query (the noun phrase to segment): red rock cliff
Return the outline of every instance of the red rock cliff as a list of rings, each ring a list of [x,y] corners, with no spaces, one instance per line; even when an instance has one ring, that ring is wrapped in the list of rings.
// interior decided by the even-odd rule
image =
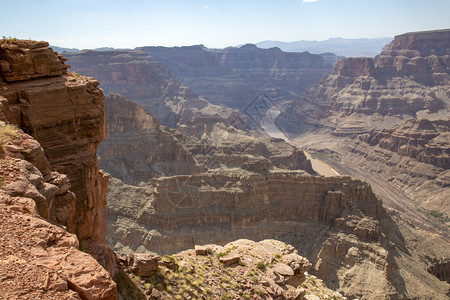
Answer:
[[[15,124],[38,141],[44,150],[50,167],[40,169],[44,178],[51,170],[67,175],[76,198],[74,205],[68,199],[54,203],[54,211],[65,212],[58,215],[49,215],[50,218],[66,226],[70,232],[75,232],[80,240],[89,240],[92,244],[95,252],[102,257],[97,257],[110,271],[113,264],[109,250],[105,245],[105,220],[103,210],[106,203],[106,191],[108,178],[98,167],[96,151],[98,145],[106,136],[106,128],[103,91],[98,88],[98,82],[92,78],[67,73],[68,65],[63,64],[65,59],[53,52],[46,42],[23,41],[1,42],[0,50],[1,79],[5,82],[1,88],[0,93],[6,100],[5,105],[10,112],[5,114],[9,122]]]
[[[450,30],[449,29],[445,30],[430,31],[422,32],[418,32],[406,33],[401,35],[395,36],[394,41],[388,45],[387,50],[416,50],[423,54],[427,54],[446,55],[450,52]]]
[[[3,146],[0,151],[0,266],[0,292],[2,299],[116,299],[116,286],[107,271],[90,255],[79,250],[80,246],[76,236],[49,222],[42,217],[56,221],[69,215],[68,219],[71,219],[70,209],[75,200],[75,196],[70,190],[70,183],[65,175],[49,170],[51,168],[39,143],[30,136],[14,129],[6,141],[4,134],[8,127],[0,120],[0,137]],[[0,104],[0,119],[5,120],[2,116],[7,110],[4,99]]]

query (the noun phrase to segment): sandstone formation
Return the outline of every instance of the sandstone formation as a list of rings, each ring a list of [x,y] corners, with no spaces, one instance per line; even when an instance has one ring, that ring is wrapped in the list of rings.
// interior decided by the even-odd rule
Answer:
[[[389,129],[374,131],[360,137],[360,140],[350,145],[349,154],[343,159],[353,163],[381,176],[404,189],[413,200],[420,206],[430,211],[438,211],[450,216],[450,190],[449,186],[450,166],[450,150],[449,146],[450,138],[450,119],[444,120],[430,121],[426,119],[411,119]]]
[[[450,169],[450,119],[444,120],[430,121],[426,119],[411,119],[405,122],[386,130],[378,131],[374,131],[361,137],[361,140],[372,146],[379,145],[379,147],[397,153],[402,156],[413,158],[418,161],[446,169]]]
[[[436,30],[438,31],[418,32],[414,32],[396,36],[394,40],[388,47],[389,50],[409,50],[418,51],[422,54],[427,55],[447,55],[450,51],[449,42],[450,34],[450,30]]]
[[[146,182],[155,177],[197,173],[206,170],[195,163],[193,155],[182,146],[173,135],[160,126],[157,120],[139,105],[119,95],[106,96],[105,104],[108,129],[108,138],[99,146],[100,166],[109,173],[127,183],[136,185],[142,182]]]
[[[365,297],[369,299],[418,297],[438,299],[448,293],[448,284],[440,280],[432,274],[441,274],[445,271],[429,272],[432,267],[443,270],[431,257],[439,258],[444,262],[449,258],[448,243],[438,236],[420,231],[393,213],[384,211],[380,202],[371,191],[370,186],[360,181],[345,177],[332,177],[326,178],[307,176],[303,173],[290,171],[245,171],[241,169],[211,171],[196,175],[184,175],[152,179],[149,185],[138,187],[125,184],[113,178],[108,195],[107,217],[109,226],[107,234],[108,242],[118,253],[151,252],[161,254],[171,254],[184,249],[193,248],[195,244],[211,243],[224,244],[241,238],[250,237],[256,240],[272,238],[290,243],[313,263],[312,273],[322,278],[327,286],[351,297]],[[423,240],[434,247],[422,247]]]
[[[12,122],[35,138],[43,148],[50,164],[54,170],[67,175],[70,181],[77,200],[75,217],[72,223],[66,224],[70,231],[76,231],[80,239],[91,235],[96,239],[101,240],[105,227],[101,220],[102,211],[105,204],[106,178],[97,168],[96,147],[106,137],[106,127],[103,103],[104,97],[102,92],[98,87],[98,81],[77,75],[65,74],[61,76],[25,81],[21,80],[9,83],[3,87],[1,93],[6,99],[13,116]],[[43,170],[44,176],[49,171]]]
[[[381,208],[381,204],[366,183],[346,177],[319,178],[300,171],[289,171],[284,168],[302,169],[303,154],[297,149],[277,139],[254,138],[225,122],[218,122],[214,115],[192,115],[177,124],[176,129],[159,127],[158,139],[150,141],[146,131],[157,130],[156,121],[136,106],[115,95],[114,100],[123,108],[124,114],[111,118],[111,127],[124,137],[128,131],[144,141],[134,151],[145,154],[144,146],[148,144],[156,152],[155,161],[150,157],[152,150],[139,162],[145,175],[153,178],[146,184],[142,178],[133,182],[124,182],[112,177],[108,197],[107,216],[109,225],[107,235],[109,245],[122,254],[140,252],[172,253],[202,244],[212,243],[223,244],[242,238],[262,239],[274,238],[291,243],[314,264],[310,272],[320,276],[328,286],[350,297],[365,297],[371,299],[409,298],[413,297],[439,299],[448,294],[448,284],[440,279],[445,278],[448,256],[448,242],[436,235],[420,231],[394,213]],[[193,156],[195,164],[208,169],[201,173],[181,175],[164,171],[159,174],[149,172],[160,158],[165,160],[158,148],[167,145]],[[370,75],[375,64],[368,59],[353,60],[361,72]],[[118,153],[109,152],[109,161],[114,161],[114,156],[125,158],[125,147],[112,139],[109,148],[117,147]],[[351,68],[337,67],[335,76],[352,75]],[[225,264],[232,264],[240,259],[233,255],[221,261]],[[156,268],[141,268],[136,265],[139,274],[147,274]],[[141,281],[141,296],[151,290],[144,284],[150,282]],[[136,130],[136,124],[142,122],[147,130]],[[175,156],[175,166],[186,158]],[[159,288],[153,296],[163,296]],[[169,270],[177,267],[167,261]],[[434,246],[424,248],[421,241]],[[166,134],[170,134],[174,139],[165,140]],[[120,174],[124,168],[112,169]]]
[[[160,257],[149,254],[132,254],[123,259],[122,263],[127,273],[131,274],[135,288],[135,295],[140,295],[143,300],[146,295],[156,298],[179,296],[183,298],[200,298],[207,299],[211,298],[266,299],[310,299],[314,297],[338,299],[344,299],[340,293],[332,291],[326,288],[321,280],[305,272],[309,269],[311,265],[308,260],[300,256],[292,246],[275,240],[265,240],[258,242],[245,239],[241,239],[228,244],[222,247],[214,244],[200,246],[169,256]],[[203,252],[197,250],[203,248]]]
[[[223,123],[218,123],[216,119],[195,118],[174,130],[160,125],[156,119],[140,106],[119,95],[106,96],[105,102],[106,114],[108,126],[108,138],[99,146],[100,166],[113,176],[120,179],[126,183],[136,185],[149,182],[150,178],[183,174],[188,175],[204,172],[209,168],[214,169],[223,166],[231,168],[250,168],[256,164],[264,165],[266,169],[275,167],[283,169],[304,170],[313,173],[310,163],[302,151],[281,140],[261,137],[254,137],[245,132]]]
[[[222,104],[231,107],[242,108],[257,96],[257,92],[247,83],[234,75],[231,70],[223,67],[218,59],[213,52],[201,45],[196,46],[182,47],[143,47],[139,49],[147,53],[159,61],[163,62],[172,68],[177,79],[186,86],[212,103],[217,104]]]
[[[236,112],[231,109],[221,106],[213,105],[204,99],[198,96],[188,88],[180,84],[174,77],[172,71],[167,65],[156,61],[145,52],[137,50],[129,51],[84,51],[73,54],[66,54],[73,70],[80,73],[95,77],[101,82],[101,86],[107,95],[120,94],[139,104],[154,115],[161,124],[174,128],[194,117],[212,117],[229,123],[234,122]],[[245,119],[245,115],[240,117]]]
[[[177,78],[185,85],[189,87],[195,92],[212,103],[225,105],[234,108],[243,109],[261,93],[266,93],[275,103],[279,101],[296,98],[304,90],[310,87],[331,71],[331,65],[325,62],[320,56],[308,53],[295,53],[283,52],[279,48],[263,49],[258,48],[254,45],[248,44],[238,48],[208,49],[201,45],[197,46],[168,48],[164,47],[145,47],[139,48],[158,60],[164,62],[172,68]]]
[[[71,185],[66,176],[52,170],[39,143],[30,136],[19,131],[7,141],[4,153],[0,154],[0,237],[0,294],[7,299],[55,299],[116,299],[116,285],[106,270],[89,254],[79,251],[79,243],[76,236],[57,226],[49,223],[70,224],[75,216],[75,195],[70,191]],[[0,136],[6,125],[1,121],[0,128]],[[0,111],[5,109],[3,100]]]
[[[56,55],[51,48],[48,48],[48,42],[35,42],[20,40],[12,41],[2,40],[0,53],[0,77],[4,80],[10,82],[50,76],[60,76],[66,72],[69,66],[63,63],[67,60],[60,55]]]
[[[69,232],[76,233],[77,237],[85,244],[88,251],[114,276],[115,262],[113,254],[105,242],[105,219],[103,211],[106,204],[106,191],[108,178],[98,167],[96,149],[98,145],[106,136],[106,130],[103,92],[94,79],[66,72],[68,65],[64,65],[64,59],[52,51],[45,42],[25,41],[8,41],[2,40],[0,50],[2,70],[1,79],[6,82],[0,86],[1,120],[7,123],[15,124],[19,129],[33,137],[22,144],[5,146],[7,150],[15,155],[30,162],[35,168],[27,169],[36,187],[23,183],[14,186],[11,192],[13,196],[24,196],[35,200],[41,216],[66,227]],[[45,181],[38,180],[40,175]]]
[[[334,155],[334,159],[326,159],[343,173],[358,176],[362,174],[359,170],[370,173],[359,178],[375,177],[382,180],[380,191],[386,195],[384,203],[389,206],[415,212],[421,215],[422,222],[428,217],[420,212],[423,208],[448,214],[449,177],[448,172],[448,121],[450,114],[450,37],[450,30],[410,33],[397,36],[376,58],[346,58],[336,63],[331,75],[324,77],[320,83],[306,92],[277,118],[276,124],[299,144],[314,151],[323,150]],[[383,190],[390,189],[399,189],[406,194],[399,197]]]
[[[449,115],[449,101],[448,87],[450,83],[449,38],[449,30],[407,34],[395,37],[394,41],[384,49],[382,53],[373,59],[369,58],[347,58],[336,63],[331,75],[324,77],[318,85],[306,92],[285,111],[277,120],[277,124],[286,131],[294,135],[312,131],[323,131],[330,132],[334,135],[351,135],[365,133],[373,129],[381,129],[388,128],[409,118],[414,117],[436,119]]]
[[[108,233],[109,245],[115,245],[114,249],[124,253],[127,249],[135,251],[152,251],[158,253],[168,253],[193,247],[193,243],[202,244],[212,241],[221,244],[247,236],[259,239],[278,233],[279,237],[289,233],[289,229],[283,229],[279,224],[291,223],[300,227],[302,223],[318,223],[331,226],[337,218],[356,218],[356,223],[349,228],[344,221],[340,226],[345,230],[353,232],[360,219],[366,216],[375,219],[381,214],[381,203],[373,194],[367,184],[346,177],[324,178],[308,176],[301,172],[271,171],[253,172],[240,169],[230,169],[226,172],[220,170],[194,175],[184,175],[151,179],[149,186],[133,188],[113,179],[108,196],[110,203],[107,207]],[[361,228],[359,234],[365,237],[377,239],[377,229]]]
[[[243,167],[246,163],[259,162],[263,164],[267,164],[267,168],[274,166],[281,169],[298,170],[304,170],[311,174],[314,174],[310,162],[306,157],[303,151],[291,145],[280,139],[263,137],[256,137],[231,125],[220,123],[213,119],[193,119],[181,126],[173,133],[182,144],[195,156],[196,160],[209,168],[216,168],[222,165],[232,168],[236,168]]]

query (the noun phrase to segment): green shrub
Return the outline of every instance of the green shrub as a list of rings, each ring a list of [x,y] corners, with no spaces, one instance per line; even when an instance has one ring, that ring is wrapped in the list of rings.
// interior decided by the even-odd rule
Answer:
[[[429,215],[435,217],[439,222],[444,223],[450,222],[450,217],[447,216],[442,212],[436,210],[432,210],[428,212]]]
[[[260,269],[264,269],[266,266],[264,262],[263,261],[259,261],[256,265],[257,268]]]
[[[18,38],[13,37],[9,36],[11,37],[3,36],[3,41],[7,43],[12,43],[18,40],[16,39]]]

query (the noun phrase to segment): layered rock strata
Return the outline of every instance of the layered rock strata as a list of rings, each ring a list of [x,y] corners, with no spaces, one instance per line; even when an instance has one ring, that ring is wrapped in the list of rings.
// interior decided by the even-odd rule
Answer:
[[[106,270],[90,255],[79,250],[80,246],[77,236],[53,224],[71,224],[75,216],[75,195],[70,191],[71,185],[66,176],[52,170],[39,143],[30,136],[19,131],[5,145],[5,152],[0,154],[0,234],[1,238],[0,249],[0,289],[2,296],[8,299],[20,298],[25,299],[37,298],[42,299],[116,299],[116,285]],[[5,125],[2,121],[0,127],[0,135]]]
[[[308,53],[295,53],[283,52],[279,48],[261,49],[252,44],[248,44],[238,48],[230,47],[223,49],[209,49],[201,45],[196,46],[167,48],[163,47],[143,47],[139,49],[148,53],[154,58],[167,64],[173,69],[176,76],[182,83],[212,103],[225,105],[234,108],[243,109],[261,93],[266,93],[274,103],[284,100],[296,98],[306,89],[316,83],[325,75],[330,73],[332,66],[324,61],[321,56]]]
[[[154,115],[161,124],[174,128],[194,117],[213,117],[225,122],[235,122],[234,110],[221,106],[213,105],[204,99],[198,96],[188,88],[180,84],[174,77],[172,70],[166,64],[156,61],[146,53],[138,50],[132,51],[84,51],[73,54],[66,54],[74,71],[95,77],[102,83],[102,87],[107,95],[120,94],[139,104]],[[245,115],[240,117],[245,119]]]
[[[370,186],[360,181],[345,177],[324,178],[308,176],[301,172],[263,171],[244,171],[239,168],[186,176],[175,176],[152,179],[147,186],[135,187],[113,179],[108,195],[110,202],[107,207],[108,229],[108,243],[117,251],[123,254],[137,252],[172,253],[208,242],[222,244],[246,237],[258,240],[273,238],[290,243],[314,264],[311,272],[322,278],[328,287],[338,290],[346,296],[374,299],[408,298],[414,296],[437,299],[448,293],[448,285],[428,271],[436,264],[432,257],[445,261],[449,256],[448,243],[437,236],[418,230],[394,214],[383,210],[380,202],[371,191]],[[435,246],[431,248],[420,246],[423,240]]]
[[[449,180],[450,170],[450,150],[449,146],[450,136],[450,119],[444,120],[430,121],[426,119],[411,119],[389,129],[374,131],[360,137],[360,141],[350,144],[349,154],[344,159],[375,173],[380,174],[387,180],[403,188],[418,205],[430,211],[438,211],[450,216],[450,209],[448,200],[450,196]]]
[[[280,127],[292,134],[297,135],[305,132],[322,130],[337,135],[351,135],[365,133],[373,129],[381,129],[388,128],[409,118],[416,117],[435,119],[449,115],[449,96],[448,92],[450,68],[449,34],[450,30],[441,31],[412,33],[395,37],[394,41],[384,49],[382,53],[373,59],[369,58],[347,58],[340,61],[335,64],[332,74],[323,78],[319,84],[306,92],[296,101],[278,118],[277,123]]]
[[[275,168],[262,154],[274,154],[272,147],[283,153],[289,145],[275,139],[273,141],[247,137],[246,133],[224,125],[206,121],[202,119],[203,128],[199,131],[197,126],[180,126],[178,130],[158,128],[172,135],[174,141],[192,155],[196,164],[208,167],[210,171],[193,175],[162,177],[152,179],[148,184],[130,185],[112,177],[108,195],[109,203],[107,208],[108,228],[108,243],[120,253],[145,252],[171,253],[200,244],[214,242],[223,244],[243,237],[257,239],[274,238],[291,243],[313,263],[312,272],[324,278],[327,286],[337,289],[348,296],[374,298],[393,298],[400,294],[404,299],[416,294],[426,298],[440,298],[447,292],[448,286],[428,271],[436,264],[432,258],[440,257],[444,263],[448,254],[447,243],[437,236],[421,235],[404,221],[382,210],[379,202],[366,184],[346,177],[338,178],[322,178],[309,176],[305,173],[284,171]],[[114,96],[112,102],[116,101],[123,114],[117,113],[111,120],[110,127],[125,135],[138,134],[143,140],[142,146],[148,143],[159,153],[158,147],[166,143],[146,142],[146,130],[157,130],[156,121],[136,105],[118,96]],[[416,242],[424,239],[436,246],[432,249],[423,249]],[[136,124],[140,124],[147,129],[139,131]],[[369,276],[360,276],[361,269]],[[377,277],[376,285],[371,278]],[[237,155],[238,150],[246,152]],[[133,156],[130,150],[127,155]]]
[[[194,159],[193,155],[182,146],[173,135],[160,126],[158,121],[144,109],[121,95],[107,96],[105,103],[108,128],[108,138],[99,146],[100,164],[107,172],[127,183],[137,185],[142,182],[146,182],[155,177],[198,173],[207,169],[199,166]]]
[[[320,83],[306,92],[276,119],[276,124],[293,139],[298,143],[314,151],[324,149],[329,153],[334,153],[334,158],[326,159],[343,173],[363,178],[374,177],[373,183],[379,179],[380,190],[385,196],[385,204],[398,209],[412,211],[422,219],[416,224],[423,223],[427,216],[421,212],[422,208],[448,213],[448,196],[449,192],[447,126],[450,113],[450,39],[450,29],[426,32],[408,33],[397,36],[376,58],[346,58],[336,63],[331,75],[324,77]],[[402,195],[393,191],[399,189]]]
[[[4,80],[10,82],[53,76],[60,76],[66,73],[67,69],[69,66],[63,63],[67,60],[60,55],[56,55],[51,48],[48,48],[49,44],[46,42],[35,42],[19,40],[12,41],[2,40],[0,55],[0,77]]]
[[[107,192],[111,203],[107,206],[108,230],[109,244],[119,251],[124,251],[123,247],[135,251],[153,251],[159,253],[173,252],[193,247],[193,243],[206,243],[210,241],[222,244],[247,235],[257,239],[267,237],[278,232],[279,236],[290,233],[288,229],[284,229],[278,224],[297,224],[300,228],[302,223],[316,223],[330,226],[339,218],[354,217],[358,220],[365,217],[376,219],[381,213],[381,203],[375,196],[367,184],[346,177],[324,178],[308,176],[301,172],[263,171],[259,173],[237,169],[230,169],[225,172],[221,171],[190,175],[166,177],[151,180],[149,186],[132,188],[113,179],[111,191]],[[358,235],[376,240],[379,233],[375,227],[366,231],[362,228]],[[354,232],[357,222],[349,229],[345,222],[339,224],[345,231]]]
[[[177,131],[160,125],[156,119],[144,109],[137,104],[120,95],[106,96],[105,103],[109,137],[99,146],[100,166],[113,176],[129,184],[137,185],[141,183],[147,183],[151,178],[184,174],[189,175],[199,173],[224,166],[231,168],[251,168],[259,164],[266,169],[275,167],[284,169],[313,171],[309,162],[302,151],[281,140],[250,136],[248,133],[222,123],[217,123],[217,119],[208,119],[200,118],[192,120],[185,125],[180,126]]]
[[[258,162],[268,165],[266,168],[276,167],[281,169],[296,170],[304,170],[311,174],[315,174],[311,166],[311,162],[306,157],[302,150],[280,139],[263,137],[256,137],[242,130],[237,129],[233,126],[218,122],[214,119],[193,119],[179,127],[177,131],[172,132],[182,144],[194,155],[198,162],[202,163],[209,168],[216,168],[222,165],[232,168],[238,168],[243,167],[245,163]]]
[[[98,167],[96,149],[98,145],[106,136],[106,129],[103,93],[96,80],[76,74],[68,74],[64,60],[50,49],[45,42],[23,41],[10,42],[3,41],[0,48],[1,66],[9,65],[9,70],[2,69],[1,78],[8,83],[2,85],[0,91],[4,120],[17,126],[35,139],[44,150],[46,162],[42,160],[43,154],[32,159],[48,183],[62,186],[58,190],[48,187],[46,192],[47,208],[43,207],[44,202],[39,201],[39,209],[43,216],[66,226],[69,232],[74,232],[80,240],[86,240],[95,250],[95,254],[108,270],[113,271],[115,263],[111,252],[105,243],[105,219],[103,211],[106,201],[106,191],[108,178]],[[68,177],[54,177],[53,170]],[[35,150],[31,149],[24,157],[35,155]],[[71,193],[64,194],[68,181]],[[51,200],[53,192],[59,197]]]

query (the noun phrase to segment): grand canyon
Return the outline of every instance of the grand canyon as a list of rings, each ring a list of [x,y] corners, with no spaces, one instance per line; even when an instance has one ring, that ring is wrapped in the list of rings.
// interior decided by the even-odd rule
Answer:
[[[105,49],[55,52],[48,42],[3,38],[0,45],[0,298],[11,299],[441,299],[450,298],[450,170],[450,29],[399,34],[374,57],[341,57],[331,53],[287,52],[275,47],[264,49],[252,44],[213,50],[201,45],[181,47],[138,47],[134,49]]]

